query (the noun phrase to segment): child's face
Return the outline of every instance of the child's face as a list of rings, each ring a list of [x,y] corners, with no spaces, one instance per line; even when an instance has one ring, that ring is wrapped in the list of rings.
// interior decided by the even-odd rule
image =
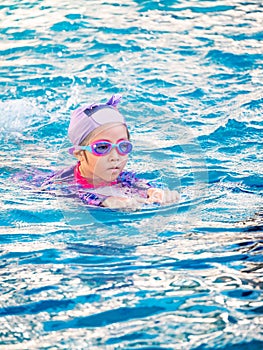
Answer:
[[[95,185],[101,182],[111,182],[116,180],[119,175],[123,170],[126,164],[128,159],[128,155],[120,155],[114,147],[110,152],[110,153],[103,156],[97,156],[87,151],[80,151],[83,152],[80,158],[80,169],[82,176],[86,177]],[[99,140],[103,140],[108,141],[115,144],[122,140],[128,140],[127,129],[123,124],[115,123],[110,123],[105,125],[104,125],[95,130],[88,143],[89,145],[94,142]]]

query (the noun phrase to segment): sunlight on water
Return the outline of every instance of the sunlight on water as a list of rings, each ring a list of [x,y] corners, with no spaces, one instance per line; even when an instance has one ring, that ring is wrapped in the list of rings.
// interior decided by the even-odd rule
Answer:
[[[1,157],[0,198],[0,289],[0,349],[182,349],[205,350],[219,349],[258,350],[262,348],[262,122],[262,27],[263,9],[260,1],[188,1],[184,0],[150,1],[63,1],[63,5],[50,0],[34,1],[2,0],[0,6],[1,59],[0,104]],[[90,209],[74,199],[39,191],[37,185],[49,171],[74,164],[74,159],[69,156],[67,132],[71,111],[83,103],[107,100],[114,92],[124,95],[120,107],[127,119],[134,147],[128,166],[149,179],[159,181],[182,194],[178,204],[166,207],[146,206],[134,212],[116,212],[100,208]]]

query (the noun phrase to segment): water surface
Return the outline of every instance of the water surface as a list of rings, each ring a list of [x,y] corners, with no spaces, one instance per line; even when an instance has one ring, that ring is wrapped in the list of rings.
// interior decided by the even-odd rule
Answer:
[[[62,4],[47,0],[31,1],[2,0],[0,7],[1,62],[0,96],[1,164],[0,259],[0,345],[1,349],[204,349],[257,350],[262,348],[262,128],[262,31],[263,9],[259,0],[200,1],[101,1],[65,0]],[[71,111],[82,103],[107,100],[114,93],[122,93],[123,99],[120,108],[127,118],[135,150],[129,162],[129,169],[135,169],[148,179],[158,179],[171,188],[179,190],[183,198],[176,206],[147,208],[135,212],[115,213],[105,210],[89,210],[80,203],[36,192],[35,188],[13,179],[22,172],[35,173],[36,169],[45,173],[74,163],[65,150],[68,145],[67,130]]]

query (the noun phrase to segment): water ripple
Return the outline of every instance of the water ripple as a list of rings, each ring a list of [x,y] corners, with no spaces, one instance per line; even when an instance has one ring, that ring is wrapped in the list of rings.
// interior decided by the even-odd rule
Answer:
[[[97,0],[63,1],[63,6],[47,1],[3,1],[0,6],[1,36],[0,129],[1,133],[0,224],[0,292],[0,349],[176,349],[180,350],[243,349],[258,350],[262,347],[262,128],[262,6],[258,0],[217,2],[211,1],[132,1],[116,3],[110,0],[99,4]],[[90,210],[70,198],[55,197],[38,191],[36,185],[49,170],[71,164],[73,159],[66,158],[68,143],[66,133],[71,111],[82,103],[101,100],[116,92],[124,94],[121,111],[126,115],[135,149],[130,162],[145,178],[160,180],[181,193],[181,200],[176,206],[160,207],[146,207],[131,213]]]

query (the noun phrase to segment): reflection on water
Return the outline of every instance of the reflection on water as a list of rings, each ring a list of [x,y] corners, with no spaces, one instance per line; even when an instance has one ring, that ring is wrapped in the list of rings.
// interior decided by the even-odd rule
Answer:
[[[262,328],[262,81],[262,6],[257,0],[243,1],[127,1],[64,1],[63,5],[48,1],[3,1],[0,6],[1,59],[0,106],[1,154],[0,199],[0,290],[0,349],[188,349],[201,350],[206,349],[257,350],[263,347]],[[29,181],[44,172],[71,164],[73,160],[67,154],[68,141],[66,135],[70,111],[83,102],[104,100],[117,91],[125,95],[120,108],[127,117],[135,150],[128,165],[147,178],[157,178],[181,192],[181,200],[177,205],[168,207],[146,207],[130,213],[88,208],[70,198],[57,197],[41,192]]]

